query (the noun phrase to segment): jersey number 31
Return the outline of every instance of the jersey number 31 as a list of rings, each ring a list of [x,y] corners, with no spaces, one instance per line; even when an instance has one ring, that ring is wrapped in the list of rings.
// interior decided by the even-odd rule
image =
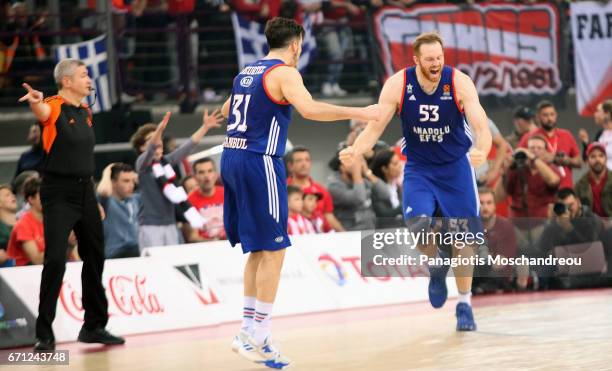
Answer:
[[[251,96],[252,95],[234,94],[232,104],[232,113],[235,117],[234,123],[227,126],[227,131],[236,130],[240,132],[245,132],[247,129],[247,113]],[[244,103],[243,107],[240,106]]]

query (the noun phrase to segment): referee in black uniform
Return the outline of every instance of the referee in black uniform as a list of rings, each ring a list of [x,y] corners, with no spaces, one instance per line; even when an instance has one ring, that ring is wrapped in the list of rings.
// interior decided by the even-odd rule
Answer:
[[[35,350],[55,350],[55,341],[52,326],[56,313],[57,302],[63,279],[67,257],[67,242],[70,231],[74,230],[78,243],[78,252],[83,262],[82,275],[82,302],[85,310],[84,324],[78,336],[79,341],[87,343],[100,343],[110,345],[124,344],[124,339],[113,335],[105,330],[108,319],[108,304],[102,282],[104,262],[104,242],[102,221],[94,191],[92,176],[94,171],[94,158],[93,151],[95,142],[91,111],[81,101],[92,92],[90,76],[83,62],[73,59],[59,61],[54,70],[54,78],[58,86],[58,94],[43,100],[43,94],[24,83],[27,93],[19,101],[27,101],[35,115],[43,126],[42,143],[44,152],[43,177],[40,193],[43,209],[45,244],[44,265],[41,278],[39,312],[36,324],[36,338]]]

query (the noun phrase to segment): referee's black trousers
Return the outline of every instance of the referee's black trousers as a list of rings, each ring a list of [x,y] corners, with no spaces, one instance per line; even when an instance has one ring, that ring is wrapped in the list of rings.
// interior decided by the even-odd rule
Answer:
[[[104,242],[103,227],[94,190],[92,178],[79,178],[44,174],[40,194],[42,204],[45,241],[44,266],[41,279],[39,313],[36,324],[36,334],[38,339],[54,339],[52,324],[56,314],[56,309],[65,271],[68,251],[68,238],[71,230],[74,230],[78,243],[78,252],[83,263],[82,272],[82,302],[84,310],[84,327],[91,330],[100,327],[105,327],[108,320],[108,304],[102,282],[102,275],[104,264]]]

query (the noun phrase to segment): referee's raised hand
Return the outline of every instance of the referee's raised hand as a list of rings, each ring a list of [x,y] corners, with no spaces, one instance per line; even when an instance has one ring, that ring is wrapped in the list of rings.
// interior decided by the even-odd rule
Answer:
[[[27,91],[28,92],[17,101],[22,102],[27,101],[31,104],[34,104],[42,102],[43,98],[43,93],[39,91],[32,88],[29,84],[25,83],[21,84]]]

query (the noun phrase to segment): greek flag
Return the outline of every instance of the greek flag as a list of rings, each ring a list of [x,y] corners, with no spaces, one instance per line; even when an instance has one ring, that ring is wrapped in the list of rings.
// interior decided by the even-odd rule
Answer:
[[[239,69],[242,70],[246,65],[263,58],[269,51],[264,33],[265,23],[260,23],[255,21],[251,21],[233,12],[231,16],[238,53],[238,57]],[[298,62],[298,69],[303,72],[316,53],[316,41],[312,31],[315,18],[315,14],[305,14],[303,24],[305,32],[302,48],[302,53]]]
[[[87,102],[93,113],[103,112],[111,109],[112,103],[109,81],[110,77],[108,67],[108,61],[106,45],[106,34],[93,39],[79,43],[59,45],[55,52],[55,58],[58,63],[61,59],[73,58],[78,59],[85,63],[92,81],[95,92],[86,98]]]

